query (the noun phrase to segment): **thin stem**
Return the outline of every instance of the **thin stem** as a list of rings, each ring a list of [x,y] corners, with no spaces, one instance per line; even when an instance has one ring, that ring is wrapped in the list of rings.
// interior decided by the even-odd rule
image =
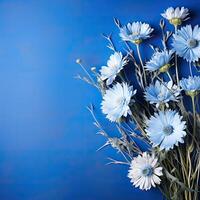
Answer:
[[[107,158],[111,161],[105,165],[114,164],[119,164],[126,165],[130,165],[130,163],[126,162],[119,161],[111,158]]]
[[[193,76],[191,63],[190,61],[189,63],[190,75]]]
[[[93,119],[95,122],[96,127],[99,128],[105,137],[109,138],[107,133],[106,133],[101,125],[97,119],[94,113],[94,110],[93,105],[88,106],[87,108],[91,114]]]
[[[162,85],[163,83],[163,86],[167,88],[175,98],[176,98],[176,97],[173,90],[168,87],[158,75],[157,78],[160,82]]]
[[[200,170],[198,166],[197,174],[196,178],[197,176],[196,180],[196,184],[195,189],[197,191],[199,186],[199,175],[200,171],[198,170]],[[197,200],[198,196],[198,192],[196,192],[195,191],[194,200]]]
[[[172,81],[173,83],[173,80],[168,70],[167,72],[166,72],[171,82]]]
[[[179,82],[179,76],[178,65],[178,61],[176,53],[175,55],[175,65],[176,77],[178,87],[179,85],[180,80]],[[175,26],[175,35],[177,32],[177,26]]]
[[[120,149],[119,151],[127,162],[130,164],[130,162],[125,155]]]
[[[162,34],[162,43],[165,51],[167,49],[166,45],[165,38],[164,28],[161,28]]]
[[[132,119],[133,119],[133,121],[135,121],[135,122],[137,126],[140,130],[143,136],[146,136],[146,134],[143,128],[142,127],[139,122],[137,121],[136,117],[133,115],[133,112],[131,116]],[[131,111],[132,112],[132,111]]]
[[[111,33],[109,36],[103,35],[108,41],[109,43],[108,48],[109,48],[115,52],[116,50],[115,46],[112,40]]]
[[[137,44],[136,47],[138,56],[143,70],[144,77],[145,87],[147,85],[146,74],[144,67],[143,61],[142,60],[140,51],[139,44]]]
[[[191,181],[191,176],[192,170],[191,155],[191,151],[189,150],[190,148],[189,146],[189,149],[187,151],[187,163],[188,171],[187,176],[188,188],[191,188],[191,183],[190,185]],[[188,191],[188,195],[190,200],[192,200],[191,197],[191,193],[192,192]]]
[[[193,96],[191,97],[192,101],[193,115],[193,134],[195,137],[196,127],[196,112],[195,101],[195,97]]]
[[[125,80],[121,71],[118,75],[123,83],[124,81],[125,83]]]
[[[137,71],[138,69],[138,73],[142,75],[140,66],[138,65],[135,58],[132,53],[132,50],[128,51],[127,54],[132,58],[129,60],[132,60],[134,65],[135,65],[136,69]],[[138,80],[138,82],[139,84],[142,89],[146,88],[144,86],[144,85],[142,77]],[[126,43],[127,45],[129,44],[127,43]]]
[[[85,68],[81,63],[78,63],[81,67],[90,80],[96,87],[96,83],[95,82],[88,72]]]

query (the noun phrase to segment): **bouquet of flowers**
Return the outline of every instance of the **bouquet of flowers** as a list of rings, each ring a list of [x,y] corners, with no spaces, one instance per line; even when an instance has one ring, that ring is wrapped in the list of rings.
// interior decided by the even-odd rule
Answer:
[[[161,29],[161,46],[156,46],[151,44],[147,45],[151,37],[154,30],[149,24],[140,22],[135,22],[122,25],[118,19],[113,20],[119,29],[119,35],[124,44],[123,52],[117,51],[113,41],[111,35],[102,35],[108,40],[108,48],[113,51],[105,66],[98,70],[93,66],[90,72],[84,67],[80,58],[76,61],[82,68],[85,72],[87,76],[77,76],[81,79],[92,85],[98,89],[102,95],[101,110],[108,120],[116,125],[120,136],[112,137],[106,132],[95,116],[93,106],[88,107],[93,117],[99,133],[106,138],[106,143],[100,149],[109,145],[115,149],[122,155],[122,160],[110,159],[110,163],[117,164],[124,164],[129,166],[127,173],[133,186],[138,187],[142,190],[148,190],[152,187],[158,187],[166,198],[172,200],[196,200],[200,199],[199,190],[200,158],[200,121],[199,108],[200,76],[198,76],[200,63],[200,26],[183,25],[190,17],[189,9],[182,7],[174,8],[170,7],[161,14],[162,18],[159,25]],[[146,61],[141,53],[141,45],[145,45],[145,50],[152,51],[152,57]],[[188,73],[186,77],[182,77],[180,72],[187,63]],[[166,30],[166,23],[169,23],[173,31]],[[130,75],[130,71],[134,72],[134,76]]]

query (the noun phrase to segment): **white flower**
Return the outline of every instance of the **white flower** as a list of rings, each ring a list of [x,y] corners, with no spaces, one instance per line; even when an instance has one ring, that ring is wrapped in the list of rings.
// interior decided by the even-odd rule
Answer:
[[[186,8],[182,7],[180,8],[178,7],[174,9],[173,7],[169,7],[165,12],[161,14],[162,16],[168,20],[169,20],[170,23],[176,26],[179,25],[181,25],[182,21],[187,21],[185,20],[189,19],[189,10]]]
[[[163,175],[162,171],[162,167],[160,167],[158,163],[158,159],[153,155],[151,156],[145,152],[137,157],[136,157],[132,160],[128,176],[135,187],[139,187],[142,190],[149,190],[152,186],[155,187],[157,183],[159,185],[161,181],[162,180],[158,177]]]
[[[160,111],[150,118],[147,122],[147,126],[146,131],[154,147],[160,146],[160,149],[163,150],[163,149],[168,150],[174,147],[174,145],[178,146],[178,143],[184,143],[183,137],[186,135],[185,127],[186,129],[186,122],[181,120],[183,117],[179,115],[179,113],[175,111],[169,110],[165,110],[167,111]]]
[[[124,65],[126,65],[128,61],[124,58],[123,57],[121,52],[114,52],[116,53],[112,54],[107,62],[107,66],[102,66],[101,71],[100,69],[101,76],[101,80],[106,80],[106,84],[108,85],[112,84],[112,83],[116,77],[118,73],[122,70]]]
[[[118,121],[123,115],[125,118],[130,111],[129,104],[131,100],[131,97],[136,93],[136,89],[134,92],[132,86],[128,86],[127,83],[121,83],[123,84],[118,83],[117,84],[107,90],[103,97],[102,106],[101,108],[103,113],[106,114],[106,118],[107,118],[111,121]]]
[[[151,33],[152,33],[154,29],[150,27],[150,25],[145,23],[139,22],[133,22],[132,24],[130,23],[126,24],[128,25],[121,28],[120,29],[120,36],[124,41],[128,41],[132,42],[136,44],[140,44],[143,40],[149,38]]]

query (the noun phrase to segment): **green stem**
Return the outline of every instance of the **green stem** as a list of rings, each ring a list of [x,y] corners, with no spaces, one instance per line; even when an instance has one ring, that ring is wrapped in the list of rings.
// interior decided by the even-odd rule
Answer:
[[[179,81],[180,83],[179,78],[178,64],[177,56],[175,53],[175,65],[176,77],[178,87],[179,85]],[[177,26],[175,26],[175,35],[177,32]]]
[[[147,85],[146,74],[144,67],[143,61],[142,60],[140,51],[139,44],[136,44],[137,53],[141,64],[143,71],[144,77],[145,87]]]
[[[195,96],[191,96],[192,101],[193,115],[193,135],[195,138],[196,128],[196,113],[195,100]]]

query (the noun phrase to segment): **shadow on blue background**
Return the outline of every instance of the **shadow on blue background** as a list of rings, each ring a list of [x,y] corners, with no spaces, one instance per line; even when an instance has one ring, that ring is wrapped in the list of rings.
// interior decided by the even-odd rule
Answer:
[[[120,45],[118,30],[113,22],[113,17],[117,17],[124,23],[136,20],[148,22],[157,27],[160,19],[160,13],[169,6],[185,6],[196,12],[200,11],[199,2],[194,0],[171,1],[147,0],[101,0],[63,0],[48,1],[10,0],[0,2],[0,200],[127,200],[162,199],[160,192],[154,189],[148,192],[143,192],[132,187],[127,176],[127,167],[121,166],[105,166],[107,156],[115,156],[115,151],[108,149],[96,153],[97,148],[104,143],[104,139],[95,135],[96,130],[92,123],[92,119],[89,113],[85,108],[93,101],[98,106],[102,98],[95,89],[73,78],[77,74],[82,71],[75,63],[76,58],[81,57],[88,66],[101,66],[105,63],[111,52],[106,46],[106,42],[99,34],[114,32],[116,43]],[[108,123],[100,114],[99,116],[104,124]],[[199,14],[193,22],[198,23],[200,16]]]

